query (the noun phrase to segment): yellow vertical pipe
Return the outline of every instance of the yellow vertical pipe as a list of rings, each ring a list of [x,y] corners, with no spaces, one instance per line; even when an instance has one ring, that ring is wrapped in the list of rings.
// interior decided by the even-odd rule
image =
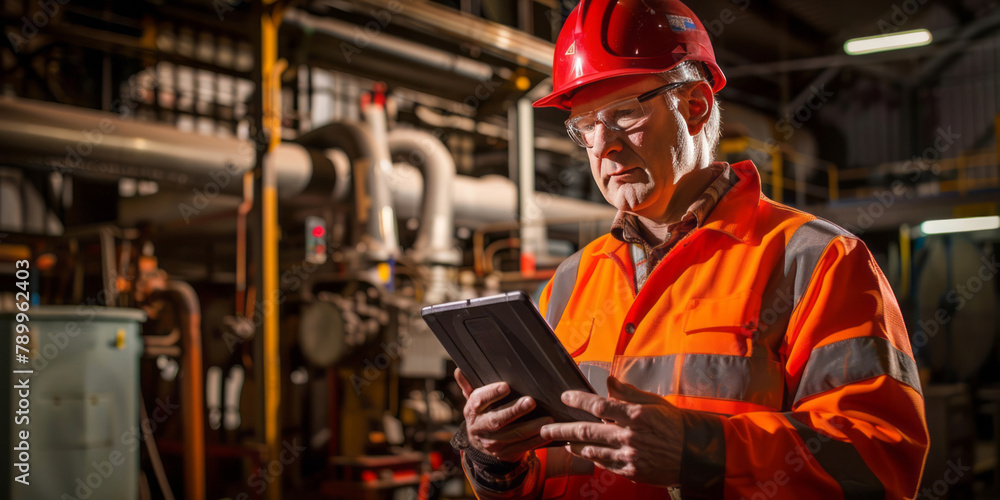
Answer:
[[[264,413],[264,433],[269,462],[278,459],[280,448],[280,403],[281,399],[279,333],[279,290],[277,285],[278,267],[278,239],[276,173],[265,161],[262,166],[262,246],[263,270],[261,295],[264,316],[263,329]],[[280,75],[285,65],[283,61],[277,61],[277,38],[281,17],[281,10],[279,6],[263,12],[261,40],[262,94],[263,127],[269,132],[268,154],[280,144],[281,138]],[[282,496],[282,481],[280,475],[267,485],[267,499],[280,500]]]

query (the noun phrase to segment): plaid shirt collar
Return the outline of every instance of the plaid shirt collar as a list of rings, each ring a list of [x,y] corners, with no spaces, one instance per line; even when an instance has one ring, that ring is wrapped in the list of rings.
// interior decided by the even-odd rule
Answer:
[[[639,246],[647,253],[651,253],[657,250],[667,250],[692,230],[702,226],[717,203],[738,180],[729,164],[725,162],[714,162],[709,167],[715,174],[715,179],[701,196],[690,206],[681,220],[668,226],[668,236],[665,241],[659,242],[652,236],[635,215],[620,210],[617,214],[610,231],[613,237],[620,241]]]
[[[612,236],[621,241],[628,243],[633,267],[634,280],[636,291],[642,288],[651,272],[673,246],[695,229],[703,225],[718,202],[739,179],[728,163],[722,162],[714,162],[708,167],[714,172],[715,178],[705,191],[687,210],[681,220],[668,226],[668,235],[665,241],[657,241],[634,214],[619,211],[611,229]]]

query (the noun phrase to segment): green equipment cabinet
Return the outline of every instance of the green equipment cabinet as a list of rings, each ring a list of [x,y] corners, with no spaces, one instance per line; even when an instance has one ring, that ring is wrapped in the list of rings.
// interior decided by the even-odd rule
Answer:
[[[139,419],[139,358],[142,351],[141,324],[147,317],[142,310],[91,306],[33,306],[27,311],[28,323],[15,312],[0,313],[0,376],[6,381],[0,400],[0,416],[6,428],[0,435],[0,470],[8,475],[6,491],[0,491],[0,497],[15,500],[137,499],[142,437]],[[28,324],[28,338],[18,338],[17,324]],[[20,357],[26,351],[17,348],[19,340],[27,350],[27,359]]]

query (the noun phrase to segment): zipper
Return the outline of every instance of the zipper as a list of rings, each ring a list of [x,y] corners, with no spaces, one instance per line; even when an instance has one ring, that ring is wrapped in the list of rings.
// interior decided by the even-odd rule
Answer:
[[[634,273],[629,273],[627,268],[625,265],[617,255],[612,253],[606,254],[613,260],[627,280],[625,281],[629,284],[629,288],[632,295],[633,301],[637,295],[636,286],[634,278]]]

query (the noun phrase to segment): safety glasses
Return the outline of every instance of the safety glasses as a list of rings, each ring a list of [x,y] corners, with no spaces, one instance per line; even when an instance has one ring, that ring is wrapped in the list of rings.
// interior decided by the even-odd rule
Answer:
[[[599,120],[606,128],[619,132],[629,131],[640,126],[646,122],[652,110],[652,106],[646,102],[658,95],[681,87],[694,81],[684,81],[682,82],[673,82],[651,90],[639,95],[612,103],[599,110],[592,111],[569,119],[565,123],[569,137],[580,146],[586,148],[593,147],[596,131],[596,126]]]

